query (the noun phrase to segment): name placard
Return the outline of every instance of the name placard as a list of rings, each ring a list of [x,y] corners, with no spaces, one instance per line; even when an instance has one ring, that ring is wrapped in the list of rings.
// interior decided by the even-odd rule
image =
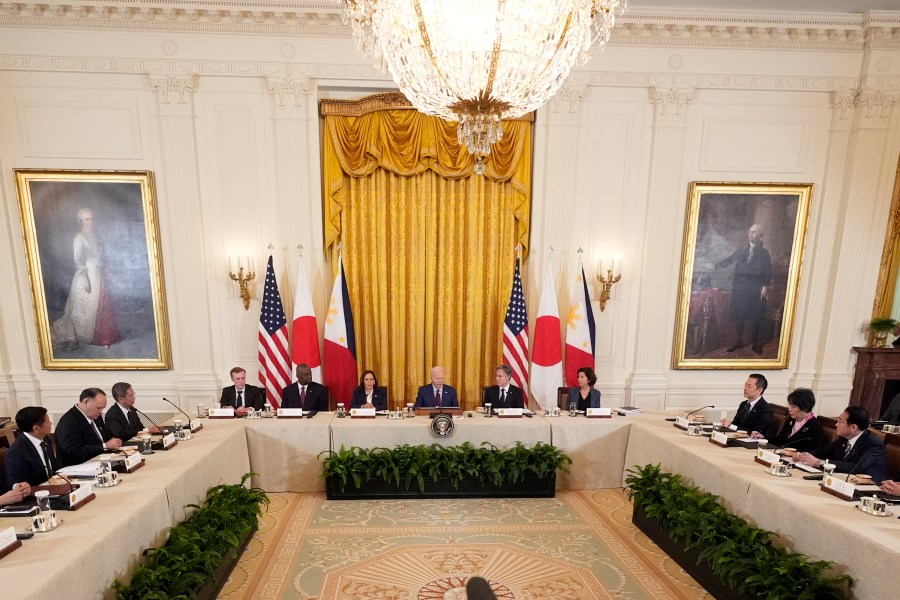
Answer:
[[[202,422],[198,419],[192,419],[190,422],[190,428],[192,433],[196,432],[203,428]]]
[[[673,425],[678,428],[683,430],[687,430],[688,426],[690,425],[690,421],[683,417],[677,417]]]
[[[376,414],[376,410],[373,406],[372,408],[350,408],[350,414],[351,418],[375,418]]]
[[[711,433],[710,442],[719,446],[723,447],[727,447],[728,442],[729,438],[726,434],[720,431]]]
[[[499,417],[510,418],[522,418],[525,409],[520,408],[500,408],[496,410]]]
[[[10,527],[0,532],[0,550],[5,549],[18,541],[16,536],[15,527]]]
[[[125,466],[127,470],[135,468],[142,463],[142,456],[139,451],[131,454],[126,455],[125,462]]]
[[[825,475],[823,482],[823,490],[847,501],[851,501],[856,490],[856,486],[834,475]]]
[[[79,483],[79,487],[72,490],[69,494],[69,503],[71,507],[75,507],[78,504],[84,501],[93,494],[92,485],[88,482]]]
[[[591,418],[612,418],[612,408],[602,408],[598,407],[596,408],[586,408],[586,417]]]
[[[235,418],[235,412],[233,407],[228,407],[224,408],[209,408],[209,418]]]
[[[780,461],[780,457],[773,452],[761,449],[758,449],[756,454],[755,461],[766,466],[770,466],[774,464],[778,464]]]
[[[300,408],[279,408],[277,411],[277,417],[282,418],[303,418],[303,410]]]
[[[175,445],[177,442],[174,432],[164,435],[162,439],[163,449],[167,449]]]

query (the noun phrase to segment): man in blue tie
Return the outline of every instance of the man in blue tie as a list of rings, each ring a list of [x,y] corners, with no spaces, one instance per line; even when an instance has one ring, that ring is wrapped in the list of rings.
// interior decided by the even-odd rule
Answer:
[[[456,391],[453,387],[444,384],[444,368],[440,366],[436,366],[431,369],[430,375],[432,383],[419,388],[415,402],[414,408],[459,407],[459,402],[457,396]]]

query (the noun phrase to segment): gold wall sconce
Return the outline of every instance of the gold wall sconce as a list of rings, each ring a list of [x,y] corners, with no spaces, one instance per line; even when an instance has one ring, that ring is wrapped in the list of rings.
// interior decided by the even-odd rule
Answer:
[[[622,279],[621,271],[622,265],[622,259],[601,259],[599,269],[600,273],[595,277],[601,286],[601,292],[599,298],[599,303],[601,312],[605,310],[606,302],[610,299],[612,287]]]
[[[255,272],[253,262],[253,257],[250,255],[229,255],[228,259],[230,279],[238,283],[240,288],[240,297],[242,298],[245,310],[249,310],[250,300],[250,295],[248,286],[248,282],[252,281],[255,277]],[[237,272],[235,275],[235,267],[237,267]]]

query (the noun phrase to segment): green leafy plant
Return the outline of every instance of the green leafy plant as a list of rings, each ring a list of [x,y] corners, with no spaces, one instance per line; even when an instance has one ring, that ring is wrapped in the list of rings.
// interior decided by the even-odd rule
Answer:
[[[198,590],[212,581],[216,570],[226,556],[234,557],[243,539],[258,528],[258,519],[264,506],[268,506],[269,498],[263,490],[243,485],[254,474],[248,473],[243,476],[240,484],[220,485],[209,489],[203,505],[187,505],[195,510],[188,519],[170,529],[168,539],[162,547],[145,550],[147,561],[136,569],[130,584],[126,585],[117,580],[112,584],[119,600],[164,600],[178,598],[193,598]]]
[[[675,540],[700,551],[698,562],[706,562],[715,574],[736,591],[768,600],[843,600],[848,598],[852,580],[848,575],[831,575],[833,563],[826,561],[812,561],[806,556],[772,545],[774,533],[761,529],[728,512],[719,502],[719,497],[685,484],[680,475],[664,472],[658,464],[633,467],[627,471],[626,482],[628,494],[635,506],[657,522]]]
[[[518,483],[530,475],[542,478],[552,475],[559,469],[565,470],[572,461],[563,451],[551,445],[540,443],[529,449],[518,441],[513,449],[499,450],[488,442],[483,442],[479,448],[467,442],[459,446],[447,447],[436,444],[425,446],[400,445],[392,449],[378,448],[341,447],[338,451],[325,451],[326,457],[323,461],[323,478],[334,478],[343,492],[348,484],[358,489],[366,482],[379,480],[401,486],[408,491],[415,482],[420,492],[424,493],[426,479],[436,482],[441,479],[448,479],[456,490],[463,479],[475,479],[498,486]]]
[[[891,333],[894,329],[900,322],[891,318],[873,318],[868,325],[868,329],[874,333]]]

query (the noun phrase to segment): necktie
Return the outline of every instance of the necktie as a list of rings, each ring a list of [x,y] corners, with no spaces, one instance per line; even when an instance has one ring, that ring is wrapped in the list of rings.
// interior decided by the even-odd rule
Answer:
[[[501,407],[505,407],[506,392],[505,389],[501,389],[499,405],[500,403]]]
[[[143,426],[138,417],[135,411],[131,410],[129,413],[129,420],[132,427],[136,429],[142,429]]]
[[[41,441],[41,448],[43,456],[44,466],[47,476],[48,481],[52,476],[53,474],[46,441]]]
[[[844,460],[848,459],[851,453],[852,449],[852,445],[848,442],[844,452]]]
[[[105,442],[101,433],[95,421],[91,420],[91,424],[95,432],[100,440],[101,444],[105,443]]]
[[[441,394],[440,389],[437,389],[435,393],[435,405],[438,407],[442,406],[441,405]]]
[[[236,407],[237,408],[243,407],[242,406],[243,401],[242,396],[243,392],[242,390],[237,392]]]
[[[305,410],[306,396],[306,386],[302,386],[300,392],[301,408]]]

